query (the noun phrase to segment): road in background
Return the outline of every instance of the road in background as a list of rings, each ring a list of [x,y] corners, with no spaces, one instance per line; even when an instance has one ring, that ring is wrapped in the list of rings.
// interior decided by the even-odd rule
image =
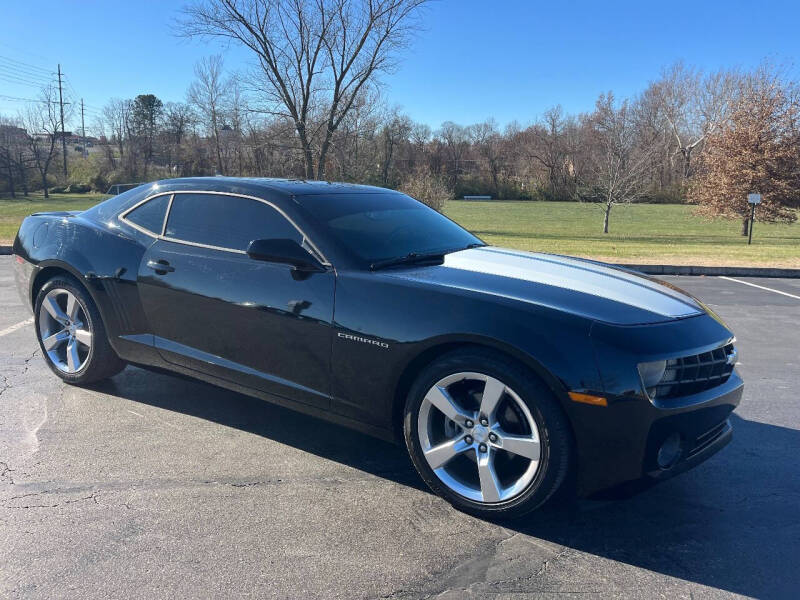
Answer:
[[[461,514],[426,490],[413,470],[404,449],[251,398],[198,383],[129,367],[114,379],[88,389],[65,386],[44,365],[30,324],[0,335],[0,597],[116,597],[414,598],[559,597],[565,594],[605,597],[791,597],[800,587],[800,519],[800,469],[796,460],[800,441],[800,359],[798,355],[800,300],[721,278],[665,278],[707,302],[736,331],[746,392],[734,421],[734,443],[696,469],[626,501],[580,501],[569,508],[550,508],[520,522],[496,524]],[[0,331],[29,318],[12,285],[11,257],[0,257]],[[800,296],[800,281],[745,279],[760,285]]]

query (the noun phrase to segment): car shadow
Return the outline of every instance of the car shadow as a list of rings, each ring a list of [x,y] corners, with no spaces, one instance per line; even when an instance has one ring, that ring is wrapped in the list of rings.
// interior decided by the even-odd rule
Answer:
[[[624,500],[606,501],[580,501],[567,508],[549,506],[523,521],[503,524],[508,528],[601,558],[596,564],[598,580],[613,577],[604,571],[612,561],[739,594],[760,598],[796,598],[800,589],[800,520],[797,515],[800,498],[800,470],[796,458],[800,442],[800,431],[746,420],[733,414],[734,439],[729,446],[693,470]],[[618,581],[618,585],[629,585],[630,581]]]
[[[762,598],[795,598],[800,587],[800,518],[800,468],[795,457],[800,444],[800,431],[743,419],[733,415],[734,441],[727,448],[694,470],[625,500],[568,502],[561,506],[551,505],[522,520],[502,522],[503,527],[597,557],[597,576],[607,581],[614,576],[610,563],[622,563],[671,577],[743,595]],[[403,447],[348,430],[344,436],[342,427],[256,399],[197,382],[130,368],[122,375],[93,387],[99,392],[190,415],[246,431],[417,489],[425,489]],[[618,584],[629,587],[631,579]]]
[[[179,376],[129,367],[122,374],[90,386],[96,391],[144,404],[185,414],[258,435],[399,483],[422,490],[428,490],[416,474],[404,447],[252,397]]]

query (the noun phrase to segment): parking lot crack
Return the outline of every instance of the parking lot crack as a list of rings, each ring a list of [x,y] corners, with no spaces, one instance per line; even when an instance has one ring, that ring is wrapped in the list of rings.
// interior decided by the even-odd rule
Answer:
[[[22,509],[45,508],[54,508],[87,501],[92,500],[95,504],[99,504],[98,498],[100,494],[96,490],[89,495],[71,499],[60,502],[50,503],[14,505],[10,506],[4,503],[3,508],[8,509]],[[21,495],[9,498],[7,502],[17,499],[40,497],[49,494],[58,493],[47,490],[45,491]]]
[[[557,554],[550,558],[546,559],[539,569],[535,572],[527,576],[515,578],[499,582],[497,582],[497,585],[508,583],[514,583],[518,584],[522,582],[531,581],[541,577],[557,562],[569,555],[572,550],[570,547],[564,547]]]
[[[13,478],[10,474],[16,470],[10,467],[6,462],[0,461],[0,481],[5,481],[13,485],[15,483]]]
[[[39,348],[35,348],[31,355],[25,359],[24,360],[23,368],[22,373],[23,374],[27,373],[27,372],[30,367],[30,362],[36,355],[39,351]]]
[[[203,484],[210,485],[220,485],[238,488],[242,488],[255,487],[263,485],[275,485],[285,483],[284,479],[278,478],[270,479],[247,481],[219,481],[207,480],[202,482]]]
[[[426,582],[420,587],[416,589],[403,589],[395,590],[381,597],[383,598],[405,598],[414,597],[434,598],[460,591],[466,592],[472,588],[487,583],[489,570],[495,563],[501,547],[507,541],[521,534],[515,532],[495,540],[476,552],[471,554],[459,563],[455,564],[445,571],[430,574]]]

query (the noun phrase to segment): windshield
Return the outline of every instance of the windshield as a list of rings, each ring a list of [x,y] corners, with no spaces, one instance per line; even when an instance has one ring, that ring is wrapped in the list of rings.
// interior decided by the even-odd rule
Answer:
[[[462,249],[473,244],[483,245],[481,240],[436,211],[401,193],[387,192],[383,193],[310,195],[299,198],[299,202],[326,233],[363,263],[370,264],[411,254],[424,254]]]

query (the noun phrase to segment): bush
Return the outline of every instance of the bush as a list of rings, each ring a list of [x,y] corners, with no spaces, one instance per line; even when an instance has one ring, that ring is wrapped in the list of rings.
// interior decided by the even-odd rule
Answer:
[[[90,183],[91,187],[94,191],[104,193],[108,189],[110,185],[108,180],[106,176],[102,173],[97,173],[90,178]]]
[[[407,177],[402,183],[399,190],[404,193],[424,203],[434,209],[441,212],[444,206],[445,201],[453,198],[453,192],[445,182],[440,178],[434,175],[427,169],[419,169]]]
[[[675,184],[659,190],[655,189],[645,194],[641,202],[653,204],[683,204],[687,203],[685,186],[679,184]]]
[[[87,157],[82,157],[74,159],[70,164],[69,182],[69,186],[71,193],[85,193],[92,190],[101,192],[105,192],[109,186],[109,169],[103,157],[99,154],[91,154]]]
[[[89,193],[92,189],[91,185],[87,184],[71,184],[64,189],[64,193],[77,194]]]

